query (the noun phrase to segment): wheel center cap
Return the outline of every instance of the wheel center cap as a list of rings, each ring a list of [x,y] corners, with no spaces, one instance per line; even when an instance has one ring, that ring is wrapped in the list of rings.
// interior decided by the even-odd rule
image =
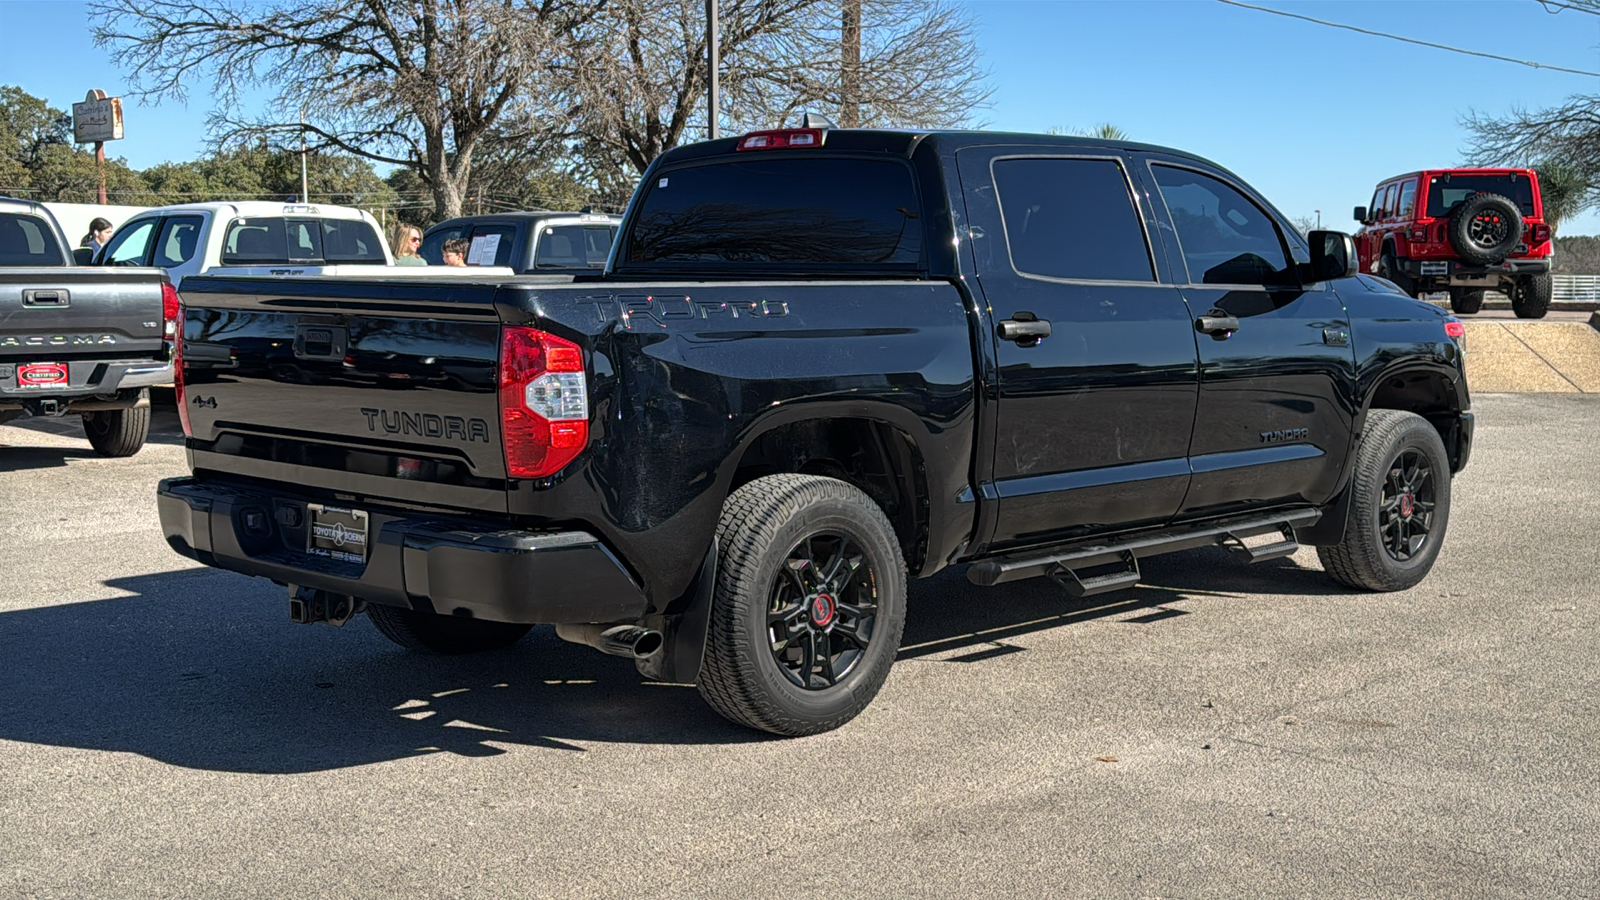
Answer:
[[[836,613],[836,605],[834,599],[829,594],[819,594],[812,599],[811,603],[810,614],[813,626],[820,628],[826,628],[833,623]]]
[[[1409,493],[1401,494],[1399,506],[1399,511],[1402,516],[1409,518],[1414,514],[1415,506],[1414,497]]]

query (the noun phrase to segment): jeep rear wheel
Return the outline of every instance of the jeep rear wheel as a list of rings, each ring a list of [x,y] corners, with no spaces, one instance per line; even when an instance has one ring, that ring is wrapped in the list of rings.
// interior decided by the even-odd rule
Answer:
[[[1500,263],[1511,254],[1522,237],[1524,224],[1519,207],[1513,200],[1502,195],[1486,192],[1479,192],[1469,196],[1460,203],[1450,217],[1447,232],[1450,243],[1462,260],[1477,265],[1491,265]]]
[[[1516,317],[1524,319],[1535,319],[1542,318],[1548,313],[1553,291],[1553,280],[1549,272],[1527,276],[1520,279],[1512,296],[1512,306]]]
[[[861,712],[884,684],[898,649],[905,616],[906,572],[897,535],[881,510],[865,493],[844,481],[818,476],[783,474],[754,480],[728,497],[717,531],[721,554],[704,660],[698,683],[699,692],[716,711],[738,724],[781,735],[795,736],[821,733],[841,726]]]
[[[1484,302],[1485,290],[1480,288],[1450,288],[1450,305],[1453,312],[1459,314],[1473,314],[1480,311]]]

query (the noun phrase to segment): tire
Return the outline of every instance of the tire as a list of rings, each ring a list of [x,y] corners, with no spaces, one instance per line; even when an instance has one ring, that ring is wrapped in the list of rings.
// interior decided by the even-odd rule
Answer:
[[[1395,256],[1392,245],[1384,247],[1380,259],[1380,276],[1389,280],[1402,290],[1407,296],[1415,297],[1417,293],[1417,287],[1414,280],[1401,269]]]
[[[728,498],[717,529],[721,551],[706,650],[698,685],[701,695],[719,714],[746,727],[786,736],[813,735],[840,727],[861,712],[883,686],[897,651],[905,620],[906,572],[897,536],[881,509],[859,489],[843,481],[817,476],[786,474],[766,477],[746,484]]]
[[[1528,276],[1520,280],[1512,299],[1512,307],[1517,318],[1526,319],[1541,319],[1548,313],[1553,291],[1553,279],[1549,273]]]
[[[378,631],[395,643],[408,649],[423,650],[446,655],[458,655],[500,649],[513,645],[531,630],[531,625],[506,623],[420,612],[404,608],[368,603],[367,612]]]
[[[1450,217],[1447,230],[1449,242],[1463,261],[1479,265],[1498,264],[1508,257],[1522,237],[1524,224],[1518,204],[1505,196],[1488,192],[1479,192],[1469,196],[1458,205]]]
[[[128,457],[138,453],[147,440],[150,423],[150,408],[144,408],[115,410],[83,413],[81,417],[86,435],[94,451],[100,456],[113,458]]]
[[[1451,480],[1448,458],[1439,434],[1427,421],[1412,412],[1376,409],[1369,411],[1348,491],[1352,491],[1343,541],[1317,550],[1325,570],[1336,580],[1349,587],[1375,591],[1399,591],[1415,586],[1429,573],[1442,544],[1449,520]],[[1419,525],[1424,533],[1418,538]]]
[[[1450,305],[1452,312],[1459,314],[1471,314],[1478,313],[1482,308],[1486,293],[1484,289],[1466,288],[1450,288]]]

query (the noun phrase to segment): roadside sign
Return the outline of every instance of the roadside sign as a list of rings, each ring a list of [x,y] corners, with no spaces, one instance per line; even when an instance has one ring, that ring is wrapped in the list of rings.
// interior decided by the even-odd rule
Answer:
[[[78,143],[91,143],[118,140],[124,138],[121,98],[107,96],[102,90],[89,91],[85,101],[73,104],[74,141]]]

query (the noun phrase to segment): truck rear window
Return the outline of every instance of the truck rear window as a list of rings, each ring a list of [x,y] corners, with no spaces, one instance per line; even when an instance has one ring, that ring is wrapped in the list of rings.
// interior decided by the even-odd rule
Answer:
[[[534,267],[587,268],[599,268],[605,266],[616,228],[609,226],[556,225],[543,227],[537,240]]]
[[[379,236],[371,225],[361,220],[337,219],[291,219],[280,217],[260,217],[233,220],[226,233],[221,259],[222,265],[263,265],[320,263],[373,264],[382,265],[386,262]]]
[[[705,268],[705,263],[738,270],[782,268],[828,270],[856,268],[915,268],[921,259],[923,235],[920,206],[909,166],[901,161],[818,156],[737,160],[661,171],[653,176],[634,219],[622,268]]]
[[[1471,194],[1482,191],[1503,195],[1518,204],[1524,216],[1535,216],[1531,183],[1527,176],[1507,174],[1503,175],[1470,175],[1434,176],[1429,180],[1427,214],[1431,217],[1443,217],[1449,215],[1454,206]]]
[[[0,266],[15,267],[44,267],[66,265],[61,250],[49,225],[42,219],[36,216],[12,213],[0,213]]]

